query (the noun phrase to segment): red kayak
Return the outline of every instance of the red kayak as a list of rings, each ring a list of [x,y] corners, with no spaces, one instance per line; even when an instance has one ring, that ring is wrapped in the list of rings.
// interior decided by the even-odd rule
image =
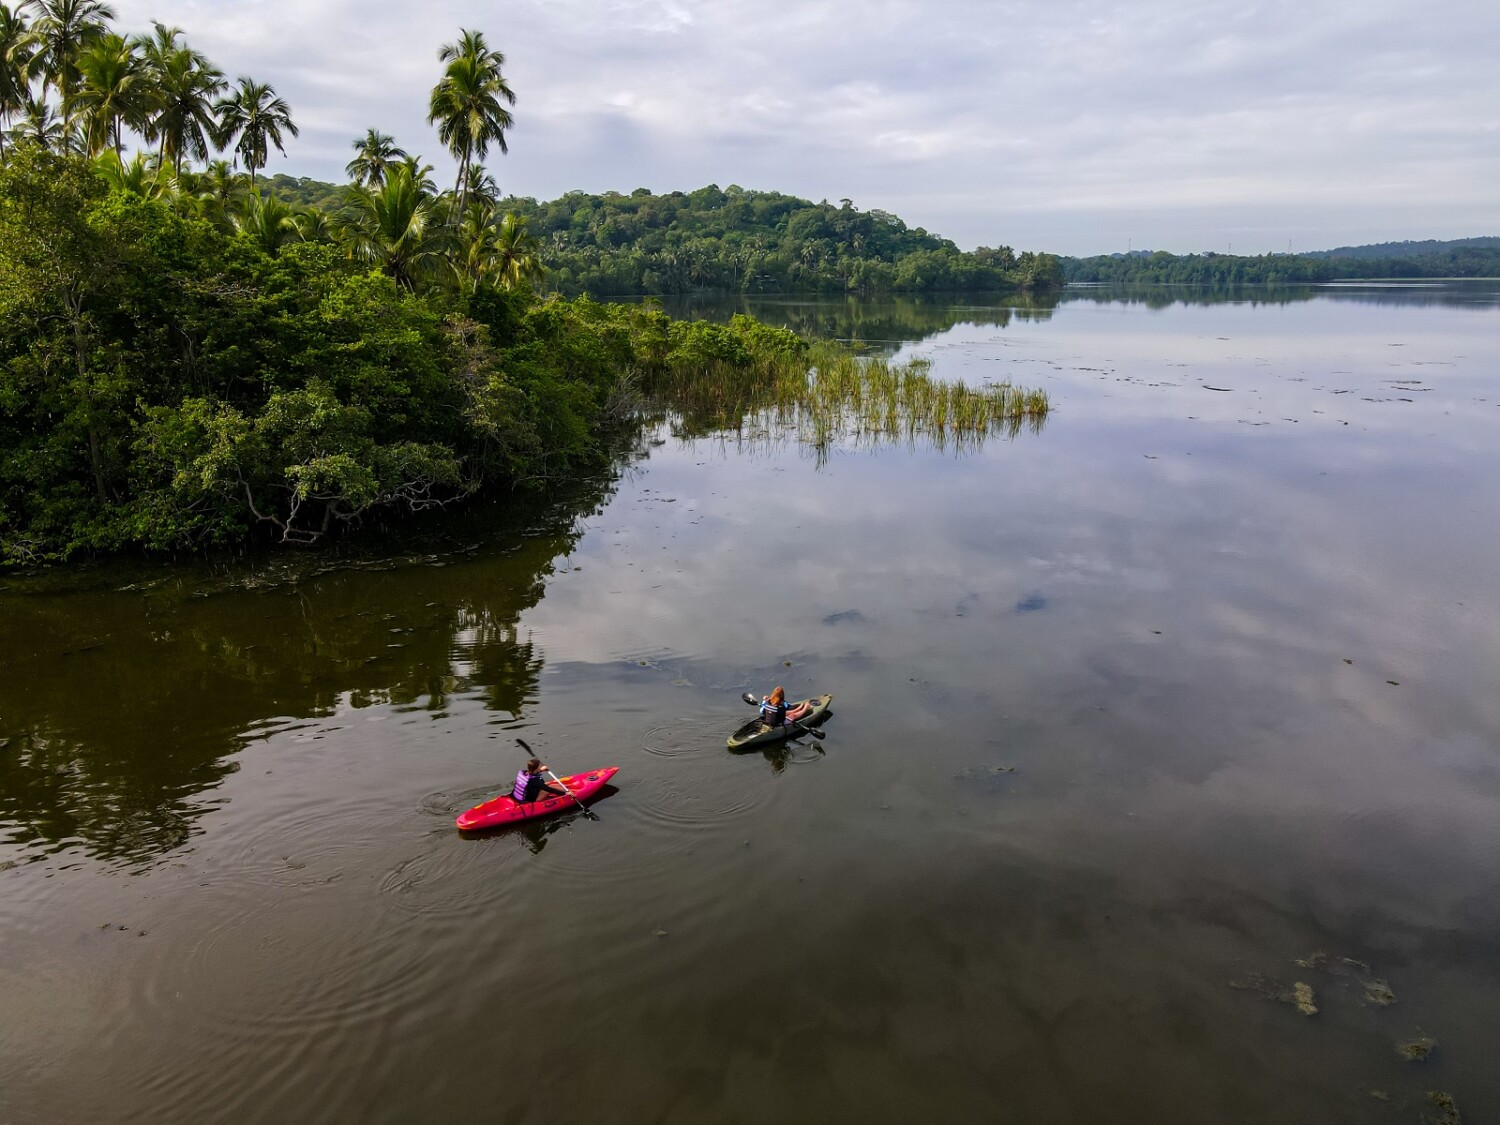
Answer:
[[[578,803],[568,796],[557,797],[548,795],[546,799],[525,803],[515,801],[512,795],[507,793],[480,804],[456,817],[457,828],[464,830],[480,830],[500,827],[577,808]],[[607,784],[620,767],[607,767],[593,771],[561,777],[560,782],[582,802],[586,802]]]

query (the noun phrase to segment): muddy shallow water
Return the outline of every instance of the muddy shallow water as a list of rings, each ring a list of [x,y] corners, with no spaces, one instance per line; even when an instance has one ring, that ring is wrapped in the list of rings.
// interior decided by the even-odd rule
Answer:
[[[1500,288],[1468,284],[1326,288],[1230,301],[1072,291],[1051,309],[998,302],[760,302],[759,315],[933,362],[934,376],[1045,386],[1054,406],[1043,430],[960,454],[919,446],[843,447],[822,460],[790,433],[679,441],[665,424],[610,478],[543,505],[463,512],[385,546],[244,562],[100,567],[0,581],[0,1120],[410,1121],[479,1113],[503,1122],[1156,1121],[1423,1121],[1446,1091],[1469,1121],[1500,1119],[1500,532]],[[452,817],[508,785],[522,757],[519,735],[561,772],[622,766],[597,814],[482,838],[461,838]],[[825,740],[736,756],[723,743],[749,711],[737,695],[780,683],[793,695],[835,694]]]

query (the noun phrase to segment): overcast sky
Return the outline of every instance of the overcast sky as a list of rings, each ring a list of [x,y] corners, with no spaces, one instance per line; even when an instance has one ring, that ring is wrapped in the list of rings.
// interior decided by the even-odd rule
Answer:
[[[1256,253],[1395,239],[1500,234],[1500,0],[1282,0],[1224,3],[1213,0],[532,0],[112,0],[122,30],[145,30],[153,18],[178,26],[227,73],[269,82],[290,102],[302,133],[267,170],[341,181],[352,138],[374,125],[451,176],[455,167],[424,120],[427,96],[440,71],[435,52],[463,27],[479,29],[507,55],[506,74],[518,97],[508,156],[489,159],[503,191],[549,199],[572,189],[666,191],[729,183],[888,210],[970,248],[982,244],[1080,254],[1142,248]]]

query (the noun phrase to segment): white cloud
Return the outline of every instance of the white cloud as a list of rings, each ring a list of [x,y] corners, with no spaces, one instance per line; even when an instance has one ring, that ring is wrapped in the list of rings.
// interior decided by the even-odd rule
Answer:
[[[339,177],[352,137],[374,124],[447,169],[424,113],[439,46],[463,27],[481,28],[508,56],[507,74],[519,97],[509,157],[493,162],[505,189],[547,198],[568,190],[690,189],[709,182],[779,190],[887,209],[967,245],[998,242],[1077,253],[1147,245],[1175,250],[1311,248],[1353,241],[1500,232],[1491,185],[1500,177],[1500,71],[1491,64],[1500,45],[1500,8],[1466,0],[1431,6],[1408,0],[1183,4],[1161,0],[1119,6],[1096,0],[1061,2],[758,0],[524,0],[501,10],[469,0],[422,5],[278,0],[117,0],[121,25],[143,29],[153,17],[179,26],[230,74],[253,73],[290,100],[304,135],[270,170]]]

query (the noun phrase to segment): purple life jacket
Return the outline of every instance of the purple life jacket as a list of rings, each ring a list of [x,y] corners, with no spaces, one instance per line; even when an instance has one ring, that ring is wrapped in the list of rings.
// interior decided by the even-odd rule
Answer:
[[[518,772],[512,795],[514,801],[521,803],[529,803],[535,800],[542,781],[540,775],[529,774],[525,768]]]

